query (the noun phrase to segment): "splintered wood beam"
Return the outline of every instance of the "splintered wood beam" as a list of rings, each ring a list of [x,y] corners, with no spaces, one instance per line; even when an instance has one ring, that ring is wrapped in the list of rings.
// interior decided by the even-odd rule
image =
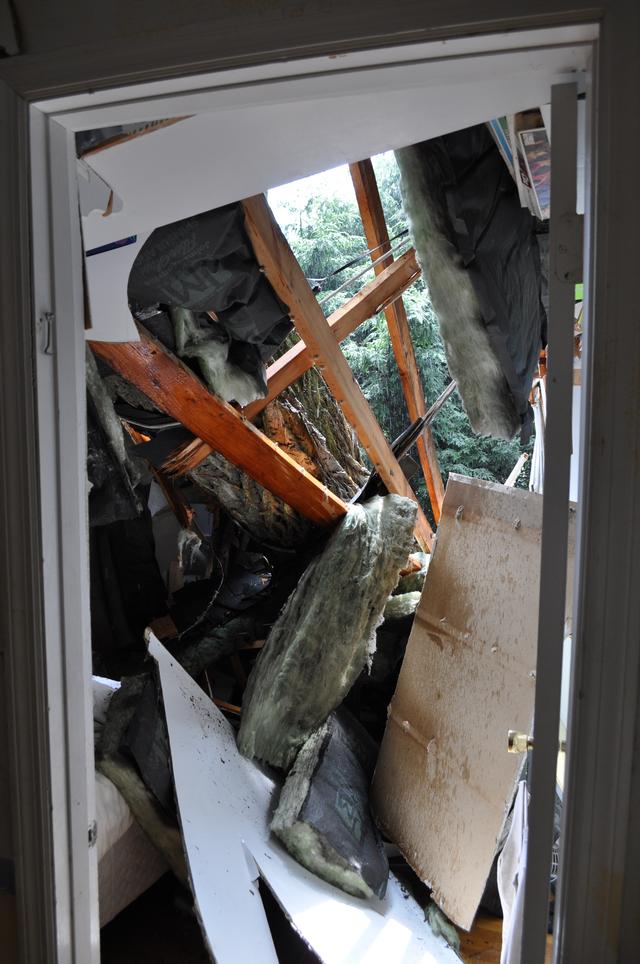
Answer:
[[[197,376],[139,325],[141,341],[128,343],[90,342],[91,348],[116,371],[142,391],[163,411],[170,415],[231,462],[243,470],[257,482],[314,522],[326,525],[337,522],[347,511],[346,504],[307,472],[275,444],[258,430],[230,405],[210,393]]]
[[[417,363],[404,303],[401,297],[384,310],[409,416],[412,422],[426,413],[426,402]],[[377,249],[372,251],[372,261],[391,247],[374,170],[370,158],[350,165],[350,170],[368,247]],[[444,491],[437,453],[431,429],[427,425],[417,442],[418,455],[425,479],[436,523],[439,522]],[[393,256],[390,252],[388,258],[373,267],[376,273],[386,269],[393,261]]]
[[[416,260],[415,252],[412,248],[382,271],[357,294],[326,319],[340,342],[350,334],[364,321],[381,311],[419,277],[421,270]],[[305,343],[301,340],[273,363],[267,370],[267,395],[245,407],[242,411],[246,418],[253,420],[277,396],[315,364]],[[211,452],[210,447],[200,439],[194,439],[172,454],[165,463],[164,470],[173,475],[183,475],[197,467]]]
[[[243,201],[246,229],[257,260],[277,295],[288,307],[295,326],[310,352],[312,361],[321,371],[329,387],[389,491],[417,500],[342,352],[338,341],[322,311],[299,265],[262,194]],[[428,552],[432,548],[433,532],[419,505],[415,533],[420,545]]]

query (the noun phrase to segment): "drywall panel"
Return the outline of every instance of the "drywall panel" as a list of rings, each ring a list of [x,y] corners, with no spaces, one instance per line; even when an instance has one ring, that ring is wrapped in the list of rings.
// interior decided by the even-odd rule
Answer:
[[[278,964],[256,881],[262,876],[302,937],[325,964],[389,964],[390,960],[411,964],[455,963],[459,958],[431,930],[420,907],[401,888],[392,875],[384,901],[365,901],[348,895],[311,874],[292,859],[270,833],[268,825],[277,784],[258,767],[238,754],[234,731],[213,703],[150,632],[148,649],[158,665],[170,744],[173,774],[186,854],[196,907],[208,946],[217,964]]]
[[[373,807],[383,826],[422,879],[432,887],[435,901],[455,923],[469,930],[483,892],[505,816],[510,806],[523,758],[506,752],[508,729],[529,733],[533,716],[538,612],[542,497],[535,493],[450,475],[435,547],[390,712],[373,783]],[[573,510],[570,537],[570,572],[573,565]],[[566,610],[571,611],[571,591]]]
[[[85,248],[95,248],[221,205],[322,170],[548,101],[551,84],[571,78],[585,67],[589,47],[578,46],[475,56],[463,61],[457,59],[376,67],[339,74],[327,74],[207,91],[168,100],[163,106],[170,116],[194,115],[178,123],[86,157],[87,163],[115,192],[114,210],[106,217],[97,209],[83,219]]]

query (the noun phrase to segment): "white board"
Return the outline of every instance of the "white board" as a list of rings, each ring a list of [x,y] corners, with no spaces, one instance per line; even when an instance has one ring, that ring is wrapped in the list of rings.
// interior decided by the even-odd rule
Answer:
[[[372,795],[374,809],[382,825],[423,881],[432,888],[434,899],[450,919],[467,930],[472,926],[524,758],[507,752],[508,729],[530,733],[534,705],[542,511],[541,495],[451,474],[448,481],[436,543],[393,700],[375,774]],[[573,566],[574,521],[569,535],[569,572]],[[567,607],[571,611],[571,579],[568,586]]]
[[[80,161],[81,182],[92,172],[113,192],[110,214],[100,204],[82,214],[84,249],[95,249],[126,238],[147,236],[153,229],[327,169],[465,127],[549,100],[551,84],[584,68],[588,48],[579,47],[539,49],[524,61],[518,51],[478,54],[463,63],[455,58],[377,67],[337,75],[316,75],[198,93],[188,102],[172,105],[183,119],[90,154]],[[87,337],[109,341],[136,340],[138,336],[124,308],[128,270],[124,253],[118,259],[95,255],[90,270],[87,258],[87,284],[93,329]]]
[[[396,960],[406,964],[455,963],[459,959],[440,937],[436,939],[416,902],[407,896],[392,876],[385,901],[363,901],[346,894],[316,877],[295,862],[269,833],[268,824],[276,784],[254,764],[239,756],[232,728],[213,703],[149,631],[149,651],[158,664],[168,731],[177,800],[191,882],[202,929],[213,959],[222,964],[278,964],[255,879],[262,876],[299,933],[325,964],[388,964]]]

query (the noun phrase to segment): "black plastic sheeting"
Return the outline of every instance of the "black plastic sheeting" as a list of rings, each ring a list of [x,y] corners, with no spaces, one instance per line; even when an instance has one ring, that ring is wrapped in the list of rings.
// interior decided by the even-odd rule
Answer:
[[[521,420],[523,441],[529,437],[532,416],[528,398],[540,351],[547,343],[547,317],[541,300],[542,284],[539,249],[536,236],[537,222],[527,209],[521,207],[517,188],[486,126],[482,124],[417,144],[414,149],[422,153],[431,169],[439,165],[450,228],[450,239],[457,249],[470,276],[493,348],[502,368]]]
[[[268,563],[263,554],[236,549],[225,573],[216,572],[214,578],[187,582],[183,588],[174,593],[170,614],[184,642],[189,642],[204,636],[209,629],[219,626],[237,614],[255,605],[257,598],[268,589],[272,574]]]
[[[292,328],[288,310],[279,300],[258,265],[244,225],[242,204],[234,203],[156,229],[143,246],[134,263],[129,277],[128,296],[134,315],[156,305],[187,308],[198,313],[214,312],[231,340],[229,361],[251,374],[256,374],[277,349]]]

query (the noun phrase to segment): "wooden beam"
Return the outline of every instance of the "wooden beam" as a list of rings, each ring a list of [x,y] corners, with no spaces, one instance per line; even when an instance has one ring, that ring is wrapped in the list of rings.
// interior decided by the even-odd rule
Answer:
[[[415,251],[411,249],[404,254],[362,288],[360,292],[333,313],[327,319],[337,338],[341,341],[354,331],[361,323],[379,312],[402,293],[421,273],[416,260]],[[251,421],[277,396],[315,364],[305,343],[301,340],[273,363],[267,370],[268,391],[266,397],[255,401],[244,408],[243,415]],[[201,440],[196,439],[191,441],[170,456],[163,467],[171,475],[182,475],[194,469],[212,450]]]
[[[362,288],[357,294],[329,316],[327,320],[337,339],[341,341],[347,337],[364,321],[381,311],[392,301],[400,296],[405,289],[419,277],[421,272],[416,260],[415,251],[411,249]],[[272,364],[267,370],[268,392],[266,397],[250,404],[242,411],[248,419],[252,419],[286,388],[314,365],[311,353],[302,339]]]
[[[119,373],[147,395],[160,409],[179,421],[188,429],[262,485],[315,523],[328,525],[345,516],[347,505],[306,471],[227,403],[210,393],[197,376],[150,335],[143,327],[139,326],[141,342],[123,343],[90,342],[93,351]]]
[[[412,422],[426,413],[426,403],[404,304],[401,297],[384,310],[409,416]],[[375,175],[371,161],[367,159],[349,166],[368,246],[377,249],[371,252],[373,261],[390,248],[389,238]],[[444,490],[435,444],[431,430],[427,425],[417,442],[418,453],[436,522],[440,519]],[[388,257],[373,268],[376,273],[386,269],[393,261],[393,256],[390,252]]]
[[[365,450],[389,491],[417,500],[342,352],[337,339],[315,298],[305,277],[278,225],[263,194],[244,200],[245,227],[253,247],[256,258],[277,295],[288,307],[295,326],[310,352],[313,363],[317,365],[346,417],[354,428]],[[416,537],[425,551],[430,551],[433,533],[422,510],[418,505]]]

